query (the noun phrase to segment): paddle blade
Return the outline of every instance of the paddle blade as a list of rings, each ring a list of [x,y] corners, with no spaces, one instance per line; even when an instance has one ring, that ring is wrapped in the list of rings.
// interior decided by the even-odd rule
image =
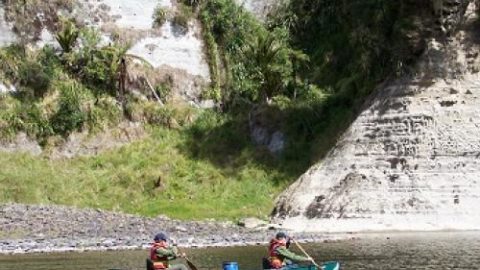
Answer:
[[[186,261],[188,265],[191,270],[198,270],[198,269],[190,260],[186,258]]]
[[[335,261],[331,261],[333,262],[328,262],[324,263],[321,269],[326,270],[340,270],[340,263]]]

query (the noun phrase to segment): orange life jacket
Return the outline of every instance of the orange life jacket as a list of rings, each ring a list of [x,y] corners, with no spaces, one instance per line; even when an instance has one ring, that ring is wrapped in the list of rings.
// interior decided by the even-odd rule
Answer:
[[[270,242],[269,249],[269,259],[270,265],[272,269],[279,269],[283,267],[284,259],[285,258],[280,257],[277,251],[277,248],[282,247],[286,247],[286,244],[281,242],[276,239],[272,239]]]
[[[159,257],[157,254],[157,249],[162,248],[167,248],[168,246],[168,244],[163,242],[164,243],[153,243],[151,248],[150,249],[150,259],[152,260],[154,269],[156,270],[163,269],[167,269],[169,265],[168,264],[168,258],[167,256]]]

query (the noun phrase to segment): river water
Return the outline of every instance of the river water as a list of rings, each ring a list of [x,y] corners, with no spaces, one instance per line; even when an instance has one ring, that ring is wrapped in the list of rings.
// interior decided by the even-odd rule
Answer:
[[[337,260],[341,262],[343,269],[379,269],[383,270],[404,269],[433,269],[437,270],[450,269],[480,269],[480,232],[449,233],[443,232],[441,233],[411,233],[389,234],[375,234],[363,235],[359,238],[354,240],[326,243],[304,244],[305,249],[318,261]],[[90,252],[82,253],[38,254],[5,256],[0,256],[0,270],[54,270],[67,269],[72,270],[145,269],[146,250],[133,251]],[[254,246],[252,247],[209,248],[184,250],[189,254],[190,260],[196,264],[199,269],[220,270],[223,261],[237,261],[241,270],[261,270],[261,258],[266,254],[266,246]]]

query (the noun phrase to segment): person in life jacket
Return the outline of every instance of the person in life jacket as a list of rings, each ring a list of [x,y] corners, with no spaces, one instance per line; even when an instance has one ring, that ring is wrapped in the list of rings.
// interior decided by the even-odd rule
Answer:
[[[299,262],[311,262],[310,258],[304,256],[298,255],[288,250],[289,245],[290,241],[289,237],[283,232],[279,232],[270,242],[269,249],[269,253],[268,262],[270,269],[277,269],[288,268],[294,262],[298,263]]]
[[[158,233],[154,238],[154,242],[150,249],[150,254],[149,259],[147,262],[147,270],[163,270],[167,269],[172,270],[189,270],[186,266],[182,264],[169,264],[170,261],[180,257],[185,257],[185,253],[179,253],[175,246],[170,246],[168,242],[168,236],[164,233]]]

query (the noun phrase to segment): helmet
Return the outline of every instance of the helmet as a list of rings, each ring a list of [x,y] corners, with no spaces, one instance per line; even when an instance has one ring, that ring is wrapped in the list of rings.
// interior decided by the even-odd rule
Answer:
[[[288,238],[287,234],[283,232],[278,232],[276,235],[276,239],[287,238]]]
[[[154,241],[166,241],[168,240],[168,236],[165,233],[161,232],[157,234],[156,234],[154,238]]]

